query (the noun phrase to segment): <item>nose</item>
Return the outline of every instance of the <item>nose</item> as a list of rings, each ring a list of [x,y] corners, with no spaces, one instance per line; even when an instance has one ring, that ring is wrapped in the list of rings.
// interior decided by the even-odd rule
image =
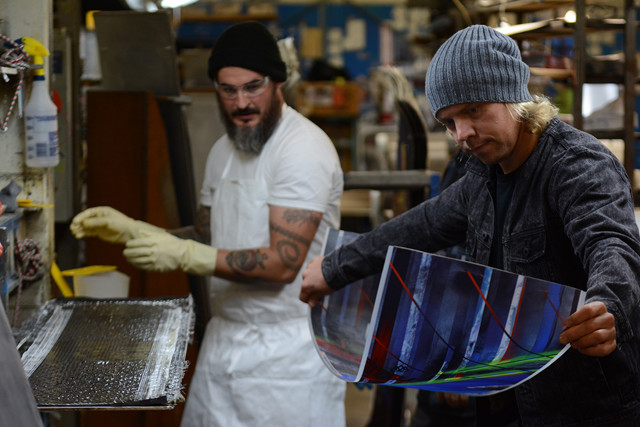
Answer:
[[[464,148],[468,148],[468,140],[475,135],[475,129],[470,121],[462,119],[457,119],[455,125],[455,133],[454,137],[458,145]]]
[[[243,90],[238,90],[237,92],[236,105],[239,109],[242,109],[247,107],[250,103],[251,102],[249,97],[248,97],[244,94]]]

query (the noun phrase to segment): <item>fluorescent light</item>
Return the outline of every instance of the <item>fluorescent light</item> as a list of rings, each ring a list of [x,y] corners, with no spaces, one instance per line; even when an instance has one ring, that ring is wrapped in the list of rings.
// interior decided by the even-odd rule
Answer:
[[[564,19],[564,21],[568,23],[575,23],[576,21],[576,13],[574,10],[570,10],[565,14]]]
[[[173,8],[185,6],[189,4],[195,3],[195,2],[199,0],[162,0],[161,5],[164,8]]]
[[[125,0],[127,6],[133,10],[139,11],[154,12],[158,10],[158,8],[152,1],[148,0]]]

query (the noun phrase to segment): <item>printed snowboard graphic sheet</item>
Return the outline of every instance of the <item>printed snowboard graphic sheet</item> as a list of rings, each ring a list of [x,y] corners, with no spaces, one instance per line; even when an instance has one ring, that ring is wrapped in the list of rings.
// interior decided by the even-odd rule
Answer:
[[[328,296],[310,311],[310,326],[320,356],[333,373],[346,381],[391,385],[480,396],[494,394],[518,385],[541,371],[567,350],[558,340],[566,318],[584,304],[585,293],[575,288],[506,272],[481,265],[390,245],[382,274],[358,281]],[[325,246],[325,254],[358,237],[356,233],[330,230]]]

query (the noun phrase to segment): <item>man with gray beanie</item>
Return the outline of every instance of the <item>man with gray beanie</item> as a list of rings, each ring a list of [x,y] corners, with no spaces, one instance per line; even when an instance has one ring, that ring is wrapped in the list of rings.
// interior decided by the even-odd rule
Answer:
[[[299,301],[302,267],[313,257],[320,255],[327,229],[340,227],[339,205],[343,184],[343,176],[335,146],[323,131],[284,102],[281,87],[286,78],[286,65],[281,59],[276,41],[265,26],[257,22],[247,22],[228,27],[216,41],[209,62],[209,76],[214,81],[221,114],[227,133],[213,144],[207,159],[196,224],[170,233],[126,216],[108,207],[92,208],[78,215],[71,224],[76,237],[94,236],[113,242],[126,244],[124,255],[130,263],[142,269],[161,272],[180,269],[188,273],[209,276],[210,303],[213,316],[207,325],[189,390],[181,425],[198,427],[225,426],[345,426],[344,396],[346,385],[325,367],[315,349],[308,325],[308,307]]]
[[[512,39],[486,26],[474,25],[457,32],[439,48],[429,67],[426,79],[426,94],[433,113],[468,156],[465,175],[440,194],[325,257],[314,259],[304,273],[300,299],[314,306],[322,296],[382,269],[389,244],[433,252],[461,243],[477,263],[586,290],[586,304],[567,319],[560,341],[571,348],[548,368],[514,389],[521,424],[534,426],[637,425],[640,414],[640,379],[639,310],[640,239],[629,180],[622,165],[608,149],[592,136],[559,121],[556,108],[544,97],[531,95],[528,90],[529,71]],[[505,425],[488,415],[477,420],[480,425]]]

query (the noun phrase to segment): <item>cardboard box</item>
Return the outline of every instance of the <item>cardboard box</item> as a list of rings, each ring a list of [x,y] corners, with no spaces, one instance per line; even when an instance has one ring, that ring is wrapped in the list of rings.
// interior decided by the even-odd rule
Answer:
[[[357,117],[359,114],[359,109],[361,94],[360,88],[356,83],[350,82],[337,83],[335,82],[301,82],[296,89],[296,109],[305,116],[324,117]]]

